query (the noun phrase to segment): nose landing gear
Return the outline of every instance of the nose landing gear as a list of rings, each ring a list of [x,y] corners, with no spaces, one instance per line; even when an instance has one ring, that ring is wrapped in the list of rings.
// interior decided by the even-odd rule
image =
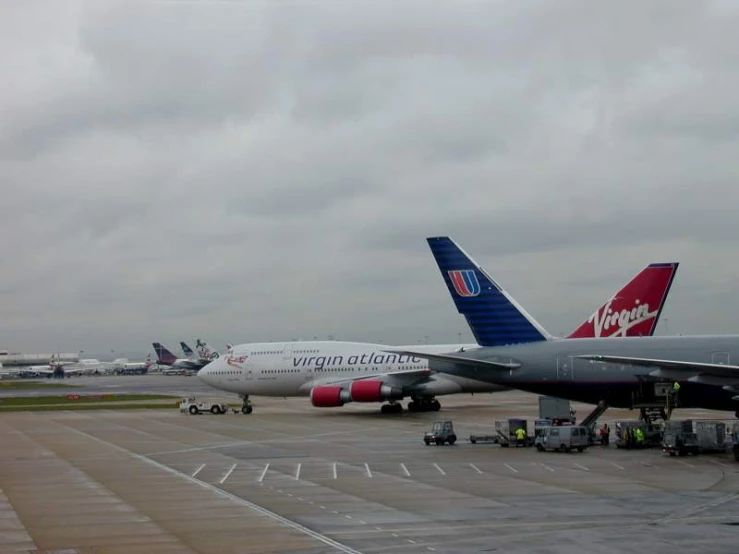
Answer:
[[[242,414],[246,414],[247,415],[252,413],[253,412],[253,408],[250,401],[248,396],[244,396],[243,399],[243,404],[241,410]]]

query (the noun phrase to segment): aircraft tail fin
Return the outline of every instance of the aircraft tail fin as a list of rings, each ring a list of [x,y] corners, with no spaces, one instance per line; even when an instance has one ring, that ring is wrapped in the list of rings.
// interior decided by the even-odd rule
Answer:
[[[651,336],[654,332],[680,262],[669,263],[654,263],[647,266],[597,310],[567,338],[622,337]]]
[[[194,352],[184,341],[180,341],[180,345],[183,352],[186,358],[192,358],[196,357]]]
[[[173,354],[166,348],[158,342],[154,342],[156,343],[152,343],[156,353],[158,363],[165,365],[169,365],[173,363],[177,360],[177,357]]]
[[[479,345],[484,346],[494,346],[541,341],[552,339],[548,332],[537,322],[470,257],[450,237],[432,237],[427,240],[445,282],[458,310],[466,319]]]
[[[196,339],[196,348],[201,359],[213,360],[219,357],[218,352],[211,347],[205,342],[200,339]]]

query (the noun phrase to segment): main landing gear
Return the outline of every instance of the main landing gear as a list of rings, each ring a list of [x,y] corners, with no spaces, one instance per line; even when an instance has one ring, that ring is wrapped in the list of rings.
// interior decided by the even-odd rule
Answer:
[[[413,412],[439,411],[441,406],[439,402],[434,398],[414,398],[408,405],[408,411]]]
[[[248,395],[243,397],[243,404],[241,410],[242,414],[250,414],[253,412],[253,408],[249,399]]]
[[[381,413],[385,414],[396,413],[401,413],[403,410],[403,405],[397,402],[393,402],[391,403],[385,404],[381,406]]]

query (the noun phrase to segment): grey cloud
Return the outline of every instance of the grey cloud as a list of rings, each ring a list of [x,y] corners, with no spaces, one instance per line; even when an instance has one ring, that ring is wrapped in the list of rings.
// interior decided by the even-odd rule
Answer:
[[[407,343],[470,340],[470,333],[448,297],[423,238],[450,233],[553,333],[570,331],[621,283],[648,261],[678,259],[683,263],[666,314],[671,332],[721,332],[735,327],[737,267],[733,253],[737,204],[736,7],[728,2],[589,5],[572,1],[547,4],[388,2],[340,3],[174,2],[102,3],[0,8],[0,72],[13,86],[0,88],[0,255],[8,261],[0,275],[0,345],[20,349],[146,352],[155,338],[171,344],[200,335],[213,344],[316,336]]]

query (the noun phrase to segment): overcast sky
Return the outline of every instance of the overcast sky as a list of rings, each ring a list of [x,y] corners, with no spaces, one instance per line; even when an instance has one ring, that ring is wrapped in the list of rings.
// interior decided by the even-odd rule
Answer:
[[[424,238],[450,234],[553,334],[569,333],[626,280],[651,261],[681,261],[660,333],[739,333],[739,6],[736,2],[444,1],[196,1],[28,1],[0,3],[0,346],[13,350],[146,354],[153,339],[172,346],[201,337],[220,349],[225,342],[324,338],[399,343],[471,341],[471,334],[451,301]]]

